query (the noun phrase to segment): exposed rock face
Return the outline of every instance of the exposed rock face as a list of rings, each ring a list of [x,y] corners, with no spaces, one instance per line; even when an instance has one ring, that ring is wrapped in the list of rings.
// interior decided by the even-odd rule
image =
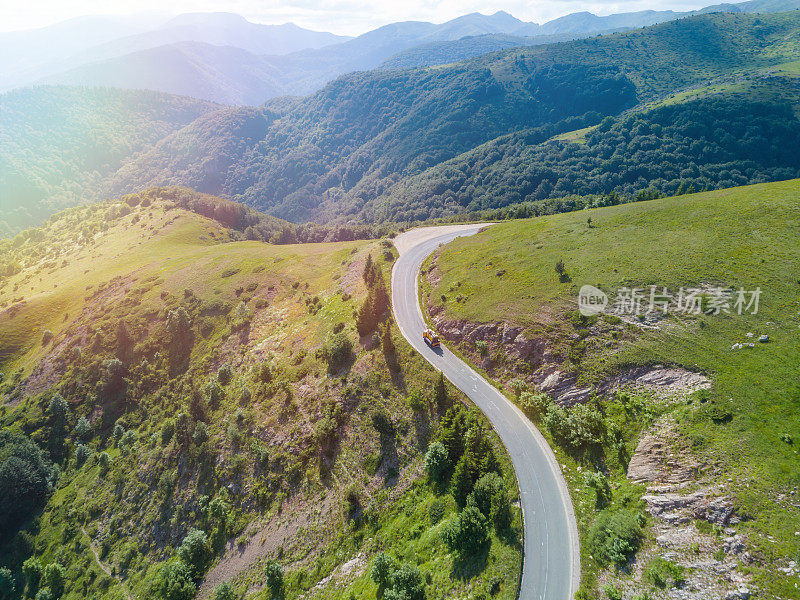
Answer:
[[[595,388],[578,385],[576,376],[561,369],[562,359],[557,357],[553,350],[552,342],[544,337],[528,338],[521,327],[506,323],[474,323],[463,320],[449,320],[444,317],[441,305],[431,304],[427,308],[442,339],[458,344],[466,344],[472,352],[477,341],[486,343],[491,354],[493,349],[501,350],[518,376],[522,376],[533,386],[545,392],[561,405],[569,405],[588,400],[593,393],[606,394],[624,387],[644,388],[662,397],[689,393],[710,387],[710,381],[704,375],[679,368],[659,365],[652,367],[638,367],[619,374],[603,382]],[[495,367],[489,354],[480,359],[481,367],[491,372]],[[524,368],[516,368],[520,363],[524,363]],[[589,331],[596,335],[595,327]]]
[[[735,524],[740,522],[740,518],[736,515],[734,507],[727,496],[716,495],[713,489],[705,488],[688,494],[680,493],[679,487],[651,487],[642,498],[647,504],[647,510],[654,516],[670,524],[685,524],[697,519],[702,519],[721,526]]]
[[[655,482],[680,483],[689,481],[697,476],[700,465],[685,448],[680,448],[680,443],[677,438],[666,426],[656,431],[651,432],[643,436],[629,462],[627,473],[628,478],[637,482]]]
[[[528,339],[522,332],[522,328],[503,323],[499,324],[483,324],[473,323],[461,320],[457,321],[448,320],[437,315],[435,307],[441,309],[438,305],[429,307],[429,313],[432,317],[438,332],[445,339],[457,343],[468,341],[474,344],[476,341],[493,342],[504,347],[506,354],[517,360],[528,361],[539,363],[545,358],[548,343],[543,339]]]
[[[569,405],[590,399],[593,389],[590,387],[577,387],[577,378],[572,374],[556,370],[545,377],[539,385],[540,390],[546,393],[560,403]]]
[[[681,368],[657,365],[653,367],[638,367],[627,371],[614,378],[606,384],[607,389],[613,389],[625,386],[642,387],[652,390],[657,393],[678,394],[687,394],[702,389],[708,389],[711,384],[710,380],[703,374],[689,371]]]

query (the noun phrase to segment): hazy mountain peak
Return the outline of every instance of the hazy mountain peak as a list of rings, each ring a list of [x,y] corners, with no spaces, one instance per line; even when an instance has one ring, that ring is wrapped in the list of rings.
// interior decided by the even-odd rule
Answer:
[[[196,12],[192,13],[183,13],[174,17],[165,23],[162,28],[213,23],[219,25],[238,25],[250,23],[246,18],[236,13],[224,12]]]

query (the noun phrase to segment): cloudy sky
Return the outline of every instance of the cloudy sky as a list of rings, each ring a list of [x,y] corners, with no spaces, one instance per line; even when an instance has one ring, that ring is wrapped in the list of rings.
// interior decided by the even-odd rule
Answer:
[[[541,1],[506,0],[339,0],[171,0],[166,3],[162,0],[54,0],[0,0],[0,31],[8,31],[40,27],[74,17],[98,14],[130,14],[136,12],[162,12],[167,5],[171,13],[217,11],[236,12],[255,22],[270,23],[294,22],[305,27],[349,35],[356,35],[390,22],[405,20],[418,20],[442,22],[469,12],[493,13],[499,10],[504,10],[525,21],[543,22],[568,13],[587,10],[599,15],[649,9],[687,10],[713,4],[715,0],[704,1],[680,0],[563,0]]]

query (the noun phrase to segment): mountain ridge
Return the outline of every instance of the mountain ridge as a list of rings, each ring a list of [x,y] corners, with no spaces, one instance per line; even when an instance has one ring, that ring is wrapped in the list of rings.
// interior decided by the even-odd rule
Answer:
[[[93,51],[102,54],[94,60],[70,58],[73,62],[38,79],[39,83],[100,86],[109,85],[183,93],[209,100],[258,105],[274,96],[312,94],[337,77],[347,73],[378,68],[393,61],[400,66],[431,66],[470,58],[485,50],[492,51],[514,46],[508,37],[501,42],[478,37],[488,35],[519,36],[517,45],[526,46],[637,28],[698,14],[721,11],[742,13],[783,11],[800,7],[800,0],[750,0],[741,4],[723,4],[706,7],[697,11],[642,11],[599,16],[585,11],[569,14],[542,24],[525,22],[502,10],[490,15],[473,12],[439,24],[417,21],[403,21],[388,24],[347,40],[317,48],[321,42],[312,41],[313,32],[306,32],[302,50],[277,54],[266,51],[262,38],[248,32],[272,27],[273,36],[281,26],[266,26],[249,23],[229,34],[220,34],[205,24],[196,31],[194,21],[209,21],[217,13],[182,16],[152,31],[132,36],[126,43],[118,40]],[[163,81],[171,79],[159,71],[163,61],[170,65],[174,52],[163,33],[188,28],[194,35],[178,35],[179,41],[212,44],[203,51],[195,50],[195,61],[184,63],[184,83],[196,78],[195,88],[177,88]],[[252,85],[246,75],[234,80],[221,74],[216,82],[210,77],[201,55],[208,61],[208,72],[218,72],[230,51],[216,46],[235,46],[252,54],[244,59],[256,73],[260,85]],[[217,17],[224,22],[231,21],[241,26],[243,18],[231,13],[222,13]],[[224,89],[229,85],[252,89],[252,96]],[[122,48],[125,43],[129,44],[127,54]],[[409,62],[408,51],[415,55]]]

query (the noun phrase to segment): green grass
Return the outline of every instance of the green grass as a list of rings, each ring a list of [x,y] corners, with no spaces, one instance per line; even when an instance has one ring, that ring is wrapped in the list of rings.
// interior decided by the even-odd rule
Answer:
[[[796,60],[776,65],[764,71],[771,74],[795,77],[800,76],[800,60]]]
[[[580,144],[584,144],[586,142],[585,137],[589,132],[596,128],[596,126],[591,126],[554,136],[551,140],[572,142]]]
[[[609,349],[591,344],[581,359],[566,363],[577,371],[585,383],[597,382],[615,369],[636,364],[675,364],[707,373],[713,382],[707,401],[670,408],[680,430],[704,460],[721,465],[741,514],[750,518],[739,529],[748,534],[764,566],[754,568],[757,583],[769,594],[787,597],[795,593],[793,580],[769,577],[776,565],[798,556],[797,509],[778,498],[800,484],[800,465],[796,440],[800,439],[800,384],[796,375],[800,361],[800,245],[797,241],[800,230],[800,180],[724,190],[494,225],[481,235],[457,240],[443,249],[436,263],[442,279],[430,294],[438,303],[444,293],[447,316],[480,322],[507,321],[525,326],[529,335],[562,338],[570,332],[569,315],[575,311],[578,288],[585,284],[596,285],[613,296],[620,287],[668,286],[674,293],[681,287],[725,286],[763,289],[758,314],[682,317],[670,317],[660,322],[658,331],[630,327],[624,342]],[[746,341],[745,333],[768,334],[772,341],[747,350],[731,351],[732,343]],[[561,258],[571,281],[561,283],[553,266]],[[731,412],[731,421],[719,424],[711,418],[718,412]]]
[[[227,231],[216,223],[179,209],[158,205],[139,209],[119,219],[112,230],[99,232],[94,243],[71,251],[65,239],[57,240],[54,249],[58,265],[55,279],[43,261],[29,266],[16,275],[0,281],[0,305],[11,305],[14,298],[24,297],[25,306],[18,316],[0,315],[0,370],[9,372],[21,366],[27,372],[41,356],[41,332],[47,328],[57,336],[81,310],[88,306],[87,296],[117,276],[129,276],[139,282],[153,277],[159,281],[144,295],[143,300],[158,302],[157,298],[163,291],[181,297],[184,289],[191,289],[201,300],[222,296],[234,299],[234,289],[256,282],[262,287],[271,285],[290,290],[294,282],[302,286],[297,294],[308,293],[312,295],[331,286],[333,276],[353,252],[365,246],[364,241],[329,244],[303,244],[278,246],[255,242],[227,242]],[[69,229],[73,224],[66,218],[64,237],[70,235]],[[343,311],[330,312],[330,318],[341,317]]]

